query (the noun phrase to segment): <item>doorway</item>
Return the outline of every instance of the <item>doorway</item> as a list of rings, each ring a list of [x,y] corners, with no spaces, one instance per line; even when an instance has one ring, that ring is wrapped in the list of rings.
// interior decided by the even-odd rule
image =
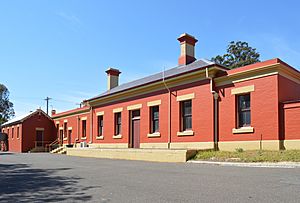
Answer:
[[[63,137],[64,139],[63,129],[60,129],[59,132],[59,139],[60,137],[59,141],[60,145],[63,145]]]
[[[43,147],[43,137],[44,131],[40,130],[36,130],[36,147]]]
[[[139,148],[140,146],[140,110],[134,110],[132,111],[131,112],[131,147],[134,148]]]
[[[68,132],[68,144],[71,145],[72,133],[72,129],[69,129]]]

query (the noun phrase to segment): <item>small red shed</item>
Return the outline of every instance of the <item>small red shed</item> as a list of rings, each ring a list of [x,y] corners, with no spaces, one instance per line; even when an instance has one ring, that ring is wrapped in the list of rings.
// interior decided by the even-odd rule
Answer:
[[[35,111],[22,116],[14,118],[7,122],[2,125],[2,133],[6,133],[8,136],[8,145],[2,149],[8,149],[8,151],[15,152],[41,151],[45,151],[45,147],[56,139],[55,126],[53,120],[45,112],[40,109],[38,109]]]

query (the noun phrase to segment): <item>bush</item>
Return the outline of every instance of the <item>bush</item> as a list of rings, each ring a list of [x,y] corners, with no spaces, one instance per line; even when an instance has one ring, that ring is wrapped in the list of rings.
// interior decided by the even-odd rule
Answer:
[[[240,153],[244,152],[243,148],[236,148],[235,151],[239,153]]]

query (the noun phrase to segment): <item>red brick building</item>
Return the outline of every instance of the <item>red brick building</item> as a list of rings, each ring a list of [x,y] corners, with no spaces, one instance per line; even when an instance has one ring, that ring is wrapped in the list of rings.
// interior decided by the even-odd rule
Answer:
[[[8,150],[14,152],[27,152],[33,150],[39,150],[43,151],[45,146],[53,142],[56,138],[55,127],[52,119],[46,113],[39,109],[34,112],[31,112],[27,114],[10,120],[2,125],[2,132],[8,134]]]
[[[108,78],[108,91],[84,101],[84,107],[60,113],[53,112],[52,117],[56,125],[58,139],[64,144],[71,144],[85,142],[91,147],[108,148],[180,148],[205,149],[217,147],[221,150],[233,150],[237,148],[250,149],[300,149],[300,135],[298,127],[300,123],[300,72],[279,59],[274,59],[230,70],[213,62],[203,59],[195,60],[194,47],[197,40],[188,34],[183,34],[178,38],[181,49],[177,67],[131,82],[119,85],[118,80],[121,71],[111,68],[106,71]]]
[[[56,139],[63,145],[72,145],[82,143],[91,147],[108,148],[119,148],[206,149],[217,148],[221,150],[233,150],[237,148],[250,149],[300,149],[300,132],[298,128],[300,124],[300,72],[279,59],[274,59],[230,70],[216,63],[203,59],[196,60],[194,50],[197,39],[187,34],[183,34],[178,38],[181,49],[177,67],[137,80],[119,85],[120,70],[110,68],[106,71],[108,90],[98,96],[85,100],[83,107],[60,113],[53,112],[51,120],[43,111],[38,110],[22,117],[13,119],[2,125],[2,131],[8,134],[9,151],[24,152],[37,148],[42,148]]]

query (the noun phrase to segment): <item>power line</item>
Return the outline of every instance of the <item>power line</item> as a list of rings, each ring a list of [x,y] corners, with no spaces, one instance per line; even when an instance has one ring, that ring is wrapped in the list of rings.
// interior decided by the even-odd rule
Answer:
[[[51,99],[54,101],[63,102],[67,103],[71,103],[76,104],[76,102],[65,100],[58,99],[54,98]]]
[[[14,97],[15,99],[30,100],[41,100],[39,101],[43,100],[46,101],[46,111],[48,115],[49,113],[49,105],[51,104],[50,100],[57,102],[68,103],[81,107],[82,106],[82,102],[81,101],[79,102],[67,100],[60,99],[54,98],[50,98],[48,95],[47,97],[43,99],[38,97],[20,97],[16,96],[18,97]],[[51,106],[53,110],[53,105],[51,105]]]
[[[29,100],[47,100],[42,98],[36,97],[15,97],[12,99],[16,99]],[[54,98],[50,98],[51,100],[59,102],[70,103],[77,105],[78,105],[78,103],[74,101],[66,100],[58,99]]]

